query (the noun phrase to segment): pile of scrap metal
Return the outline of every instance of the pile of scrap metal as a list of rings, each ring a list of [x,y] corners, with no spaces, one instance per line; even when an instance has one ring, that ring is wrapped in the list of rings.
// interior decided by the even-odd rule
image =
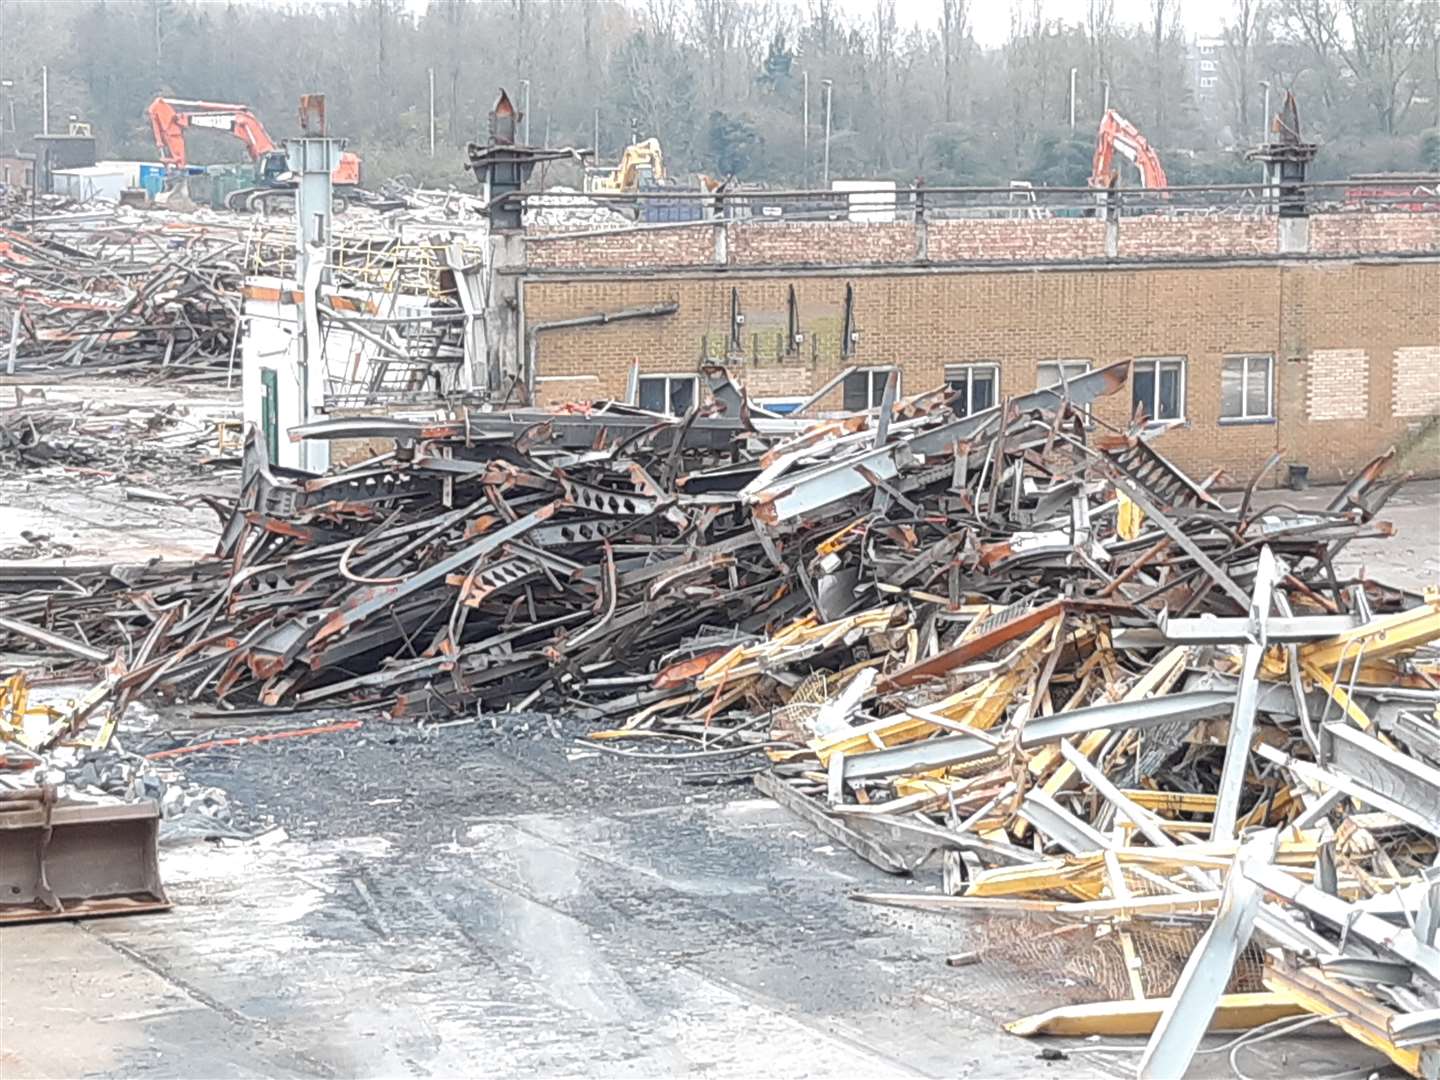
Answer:
[[[46,371],[51,376],[121,372],[183,382],[225,378],[231,366],[239,314],[246,233],[238,227],[162,212],[144,212],[110,206],[34,217],[18,216],[0,226],[0,364],[7,373]]]
[[[69,400],[47,400],[42,393],[17,390],[15,406],[0,408],[0,464],[13,475],[24,473],[35,475],[51,468],[70,476],[145,478],[152,483],[180,473],[210,468],[214,461],[198,451],[224,449],[229,409],[193,411],[177,403],[156,407]],[[178,500],[178,495],[159,493],[159,501]],[[236,420],[234,441],[238,449],[238,424]]]
[[[1144,1075],[1180,1075],[1207,1027],[1327,1016],[1408,1068],[1429,1069],[1417,1045],[1434,1036],[1437,966],[1440,663],[1426,649],[1440,634],[1440,600],[1341,576],[1335,557],[1354,539],[1389,534],[1375,515],[1399,483],[1381,483],[1382,457],[1320,512],[1255,505],[1256,479],[1230,504],[1174,468],[1137,433],[1101,433],[1087,406],[1128,383],[1125,363],[963,417],[943,391],[897,402],[893,380],[879,409],[815,422],[755,409],[721,369],[707,372],[715,404],[675,420],[614,404],[555,412],[475,413],[441,423],[339,418],[306,426],[297,437],[393,441],[393,449],[320,477],[271,467],[255,435],[247,439],[240,492],[215,558],[181,565],[0,570],[0,648],[38,650],[102,671],[100,682],[31,742],[37,749],[93,723],[104,738],[139,694],[270,711],[362,705],[424,720],[541,706],[606,724],[591,746],[689,767],[699,780],[745,779],[887,872],[911,874],[934,852],[944,893],[867,895],[868,900],[1048,924],[995,934],[1001,948],[1080,964],[1113,999],[1025,1021],[1028,1032],[1154,1032]]]

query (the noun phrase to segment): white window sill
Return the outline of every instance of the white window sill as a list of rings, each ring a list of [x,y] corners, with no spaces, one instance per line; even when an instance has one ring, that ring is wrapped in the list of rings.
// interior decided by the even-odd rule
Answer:
[[[1272,425],[1278,421],[1273,415],[1264,417],[1221,417],[1218,421],[1219,425],[1226,426]]]

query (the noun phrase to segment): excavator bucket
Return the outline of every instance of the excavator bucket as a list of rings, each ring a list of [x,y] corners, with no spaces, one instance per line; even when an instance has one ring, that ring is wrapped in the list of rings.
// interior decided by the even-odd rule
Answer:
[[[53,787],[0,792],[0,923],[73,918],[163,910],[171,907],[160,879],[157,848],[160,811],[155,801],[126,804],[56,802]]]

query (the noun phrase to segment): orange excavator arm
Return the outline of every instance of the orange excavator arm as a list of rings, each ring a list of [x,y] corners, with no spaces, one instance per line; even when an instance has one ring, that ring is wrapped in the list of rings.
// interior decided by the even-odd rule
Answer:
[[[275,149],[275,145],[258,118],[244,105],[156,97],[147,110],[157,147],[165,164],[177,168],[186,167],[185,133],[194,126],[227,133],[242,141],[252,161]]]
[[[1143,187],[1162,189],[1168,187],[1168,181],[1158,155],[1137,128],[1112,108],[1106,111],[1099,128],[1089,184],[1097,188],[1107,188],[1116,185],[1119,176],[1114,167],[1114,155],[1117,150],[1140,169]]]

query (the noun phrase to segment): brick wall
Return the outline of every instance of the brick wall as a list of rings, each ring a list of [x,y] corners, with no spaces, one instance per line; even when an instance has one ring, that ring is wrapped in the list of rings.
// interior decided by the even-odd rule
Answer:
[[[1156,258],[1249,257],[1275,255],[1278,251],[1278,225],[1274,217],[1249,218],[1188,216],[1170,217],[1153,215],[1122,219],[1120,226],[1120,252],[1125,255]]]
[[[655,266],[673,267],[710,264],[714,261],[713,227],[693,226],[680,228],[641,230],[597,236],[585,236],[563,239],[568,230],[552,229],[527,230],[526,257],[528,265],[538,268],[585,267],[625,268]]]
[[[928,251],[930,260],[937,262],[979,261],[1029,261],[1044,262],[1103,259],[1105,252],[1105,225],[1100,219],[1053,218],[1032,220],[938,220],[930,222],[928,228]]]
[[[723,248],[715,225],[691,225],[564,239],[564,230],[538,229],[527,232],[526,259],[534,269],[663,269],[717,264],[717,249],[724,264],[733,267],[897,265],[917,264],[921,245],[921,228],[912,222],[789,222],[762,220],[724,224]],[[1105,225],[1099,218],[1045,218],[1041,219],[935,219],[925,225],[925,247],[929,263],[1051,263],[1105,259]],[[1182,216],[1147,215],[1122,219],[1119,229],[1119,259],[1263,258],[1279,253],[1279,225],[1274,217]],[[1374,254],[1440,254],[1440,214],[1384,213],[1323,214],[1310,219],[1310,254],[1331,257]]]
[[[1309,420],[1316,421],[1363,419],[1368,415],[1369,357],[1363,349],[1325,349],[1314,351],[1307,359],[1306,410]]]
[[[1310,252],[1321,255],[1349,255],[1379,253],[1440,253],[1440,214],[1432,213],[1376,212],[1358,212],[1317,216],[1310,219]]]
[[[801,223],[769,222],[763,221],[733,223],[727,226],[727,241],[730,264],[738,266],[763,266],[832,263],[841,264],[902,263],[914,260],[918,248],[914,224],[894,222],[819,222]]]
[[[1440,346],[1398,347],[1394,353],[1394,370],[1392,394],[1392,414],[1397,417],[1422,417],[1440,414]]]
[[[631,362],[652,373],[695,372],[704,343],[717,356],[728,339],[731,290],[737,291],[748,331],[761,322],[782,327],[789,286],[793,284],[806,343],[791,356],[766,341],[745,341],[745,358],[732,364],[732,374],[760,396],[807,396],[849,366],[900,366],[903,394],[914,394],[939,385],[946,364],[989,362],[999,365],[1002,393],[1012,395],[1034,389],[1038,362],[1059,357],[1087,359],[1097,367],[1125,358],[1179,356],[1186,361],[1185,421],[1168,431],[1158,444],[1197,477],[1221,467],[1241,483],[1276,449],[1284,449],[1284,461],[1308,464],[1317,481],[1341,478],[1406,434],[1406,421],[1392,409],[1395,399],[1427,401],[1396,380],[1423,381],[1424,366],[1440,347],[1435,297],[1440,296],[1440,261],[1396,264],[1295,263],[1243,266],[965,271],[849,275],[806,270],[775,278],[735,273],[526,280],[523,303],[528,324],[673,300],[681,306],[674,316],[549,333],[541,336],[539,374],[542,401],[624,396]],[[1274,418],[1221,422],[1221,376],[1225,358],[1242,353],[1274,357]],[[1317,355],[1323,371],[1336,371],[1341,382],[1323,420],[1311,419],[1309,405]],[[841,357],[840,329],[846,283],[855,290],[855,323],[861,334],[852,356]],[[1102,401],[1096,415],[1122,426],[1132,411],[1128,393]],[[823,404],[840,408],[838,388]]]

